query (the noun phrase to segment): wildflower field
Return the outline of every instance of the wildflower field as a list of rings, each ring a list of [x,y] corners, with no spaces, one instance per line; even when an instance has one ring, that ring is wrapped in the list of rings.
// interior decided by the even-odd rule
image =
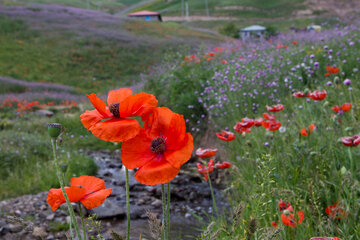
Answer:
[[[141,44],[136,53],[118,44],[115,51],[95,37],[86,44],[86,50],[79,46],[85,43],[75,38],[65,41],[66,45],[53,47],[52,57],[61,56],[58,61],[46,62],[47,49],[36,50],[40,45],[48,46],[50,39],[38,30],[29,30],[22,21],[14,22],[0,16],[0,25],[12,24],[22,30],[3,31],[4,49],[16,49],[16,53],[27,55],[21,49],[40,54],[18,62],[19,58],[9,53],[0,57],[4,64],[0,66],[1,80],[4,86],[0,91],[0,181],[0,235],[10,239],[16,237],[14,228],[4,226],[2,218],[18,222],[31,232],[33,239],[46,239],[51,233],[54,239],[220,239],[339,240],[360,239],[360,128],[358,123],[360,118],[359,86],[360,74],[360,26],[357,18],[347,20],[340,24],[324,23],[322,31],[289,31],[270,38],[251,41],[224,38],[214,44],[220,37],[216,36],[198,48],[186,47],[165,52],[165,46],[154,51]],[[142,37],[149,33],[153,38],[169,38],[192,34],[202,40],[208,35],[180,28],[175,24],[159,25],[155,23],[125,22],[126,30]],[[47,213],[32,211],[28,215],[4,208],[12,198],[46,191],[35,208]],[[101,163],[91,155],[98,150],[117,155],[112,167],[119,165],[121,180],[115,178],[114,171],[103,171]],[[109,202],[124,210],[115,217],[113,215],[102,221],[94,220],[92,209],[106,209]],[[186,228],[197,227],[195,232],[180,231],[175,218],[181,215]],[[135,222],[139,218],[149,220],[149,228],[146,232]],[[46,89],[37,100],[31,93],[40,87]],[[66,57],[61,53],[75,41],[79,49],[66,50]],[[39,219],[51,221],[56,227],[43,226]],[[141,199],[144,212],[134,214]],[[45,78],[51,85],[33,83]],[[180,190],[192,184],[194,189],[186,192]],[[30,67],[31,63],[41,66],[49,64],[49,68]],[[120,82],[116,80],[123,72],[127,77]],[[150,52],[157,53],[155,66]],[[180,209],[182,202],[194,204]],[[113,225],[118,217],[122,225]],[[6,77],[28,79],[22,81]],[[155,213],[144,209],[152,207]],[[205,199],[192,197],[197,194]]]

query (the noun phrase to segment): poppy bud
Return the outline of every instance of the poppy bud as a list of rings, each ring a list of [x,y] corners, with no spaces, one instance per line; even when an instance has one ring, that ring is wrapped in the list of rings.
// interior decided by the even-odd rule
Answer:
[[[318,154],[317,152],[313,151],[311,153],[310,151],[310,156],[314,156]]]
[[[336,84],[340,84],[340,78],[336,76],[334,79],[334,83]]]
[[[68,166],[69,165],[64,164],[60,166],[60,168],[62,173],[66,174]]]
[[[345,175],[347,173],[347,169],[343,166],[340,170],[341,175]]]
[[[53,138],[57,138],[60,134],[62,130],[62,125],[59,123],[49,123],[48,126],[48,131],[49,135]]]
[[[348,127],[344,129],[346,130],[344,131],[350,132],[354,129],[352,127]]]
[[[307,87],[304,91],[304,95],[307,96],[309,93],[310,91]]]
[[[286,216],[290,215],[290,211],[286,209],[283,211],[284,216],[285,215]]]
[[[328,100],[327,102],[326,100],[323,105],[325,107],[327,107],[329,104]]]

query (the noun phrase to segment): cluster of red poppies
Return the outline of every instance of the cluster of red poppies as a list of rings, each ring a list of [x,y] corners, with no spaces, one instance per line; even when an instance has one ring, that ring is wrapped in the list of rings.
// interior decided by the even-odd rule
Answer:
[[[253,119],[245,117],[241,121],[236,123],[236,124],[233,128],[236,132],[241,133],[250,133],[253,126],[258,127],[263,126],[266,130],[270,131],[274,131],[278,130],[281,126],[280,122],[276,120],[276,116],[272,114],[267,113],[263,113],[263,118],[259,118]],[[220,139],[224,141],[231,141],[235,139],[235,134],[231,132],[227,131],[223,131],[215,134]],[[271,106],[266,106],[268,112],[278,112],[284,110],[284,106],[282,104],[279,104]]]
[[[157,107],[157,99],[152,95],[145,93],[133,94],[131,89],[120,89],[109,92],[107,101],[108,106],[99,98],[94,94],[87,95],[95,109],[90,111],[86,110],[80,117],[82,124],[97,137],[105,141],[118,142],[123,142],[122,147],[121,156],[122,162],[126,168],[131,169],[138,168],[134,178],[141,183],[147,185],[155,185],[169,182],[178,175],[181,165],[190,159],[193,149],[193,138],[191,134],[186,132],[185,122],[183,116],[175,113],[165,107]],[[86,208],[94,208],[101,204],[112,191],[106,189],[103,180],[92,177],[85,176],[81,176],[81,181],[74,177],[71,182],[71,187],[65,189],[70,201],[73,202],[81,201]],[[48,202],[54,210],[64,202],[64,197],[60,189],[51,189],[48,195]],[[140,116],[144,123],[144,127],[141,127],[138,121],[134,117]]]
[[[278,204],[279,210],[281,212],[281,221],[284,225],[292,227],[296,227],[299,224],[301,224],[305,216],[303,212],[304,211],[298,211],[297,214],[297,222],[293,213],[294,210],[290,203],[291,202],[285,203],[281,198]],[[272,221],[271,224],[276,228],[278,227],[277,223],[274,221]],[[280,221],[280,220],[278,221],[279,223]]]
[[[334,74],[334,75],[339,73],[340,69],[336,67],[327,66],[326,69],[327,71],[328,72],[323,75],[326,77],[327,77],[333,74]]]
[[[321,101],[325,99],[327,95],[327,93],[325,89],[321,90],[317,90],[312,92],[311,91],[307,93],[303,92],[297,92],[293,93],[293,96],[298,98],[302,98],[305,97],[310,98],[316,101]]]
[[[210,159],[208,163],[203,166],[201,163],[197,163],[197,172],[203,175],[205,181],[207,181],[209,178],[209,174],[213,172],[214,171],[214,167],[220,169],[226,169],[231,167],[231,163],[226,161],[222,162],[218,161],[215,165],[213,159]],[[218,151],[218,149],[206,149],[198,148],[196,151],[196,156],[203,159],[210,158],[214,156],[215,156]]]

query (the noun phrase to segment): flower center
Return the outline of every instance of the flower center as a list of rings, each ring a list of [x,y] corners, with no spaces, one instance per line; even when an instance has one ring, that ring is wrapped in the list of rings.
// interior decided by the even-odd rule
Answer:
[[[119,107],[119,103],[114,103],[116,104],[111,104],[109,107],[110,112],[112,113],[114,117],[120,118]]]
[[[166,149],[166,137],[165,139],[162,135],[161,137],[157,137],[153,139],[151,143],[150,148],[153,153],[163,153]]]

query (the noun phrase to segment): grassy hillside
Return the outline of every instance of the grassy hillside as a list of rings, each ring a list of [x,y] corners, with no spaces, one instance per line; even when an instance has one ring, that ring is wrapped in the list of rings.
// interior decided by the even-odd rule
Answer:
[[[215,0],[208,0],[210,15],[215,16],[228,16],[258,18],[271,18],[281,16],[290,16],[294,10],[305,8],[304,0],[278,0],[274,1],[262,0],[225,0],[221,1]],[[169,2],[165,2],[161,0],[157,0],[138,9],[146,9],[160,11],[165,15],[181,15],[181,0],[174,0]],[[205,0],[193,0],[188,2],[190,15],[206,15],[205,6]]]
[[[20,5],[43,4],[57,4],[65,6],[75,7],[82,8],[87,8],[95,10],[99,10],[110,13],[114,13],[130,5],[135,4],[142,0],[16,0],[18,1],[10,0],[1,0],[0,5],[7,5],[5,6],[14,5]]]

